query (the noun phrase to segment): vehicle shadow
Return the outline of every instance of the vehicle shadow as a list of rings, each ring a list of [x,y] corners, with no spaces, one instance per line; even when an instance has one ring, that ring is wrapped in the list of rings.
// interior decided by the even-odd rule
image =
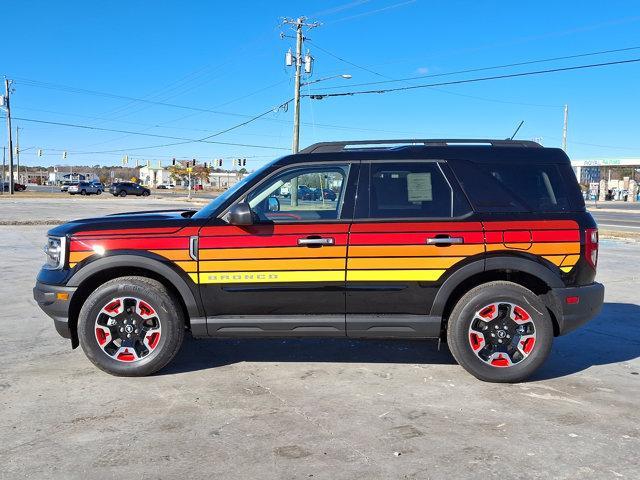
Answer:
[[[529,381],[542,380],[561,377],[582,371],[592,366],[612,364],[630,361],[640,357],[640,305],[628,303],[605,303],[601,312],[595,319],[570,334],[555,339],[551,354],[543,366],[531,377]]]
[[[189,372],[242,362],[304,362],[430,364],[456,364],[445,343],[439,351],[435,340],[366,340],[319,338],[231,339],[194,339],[187,335],[182,349],[174,361],[158,374],[163,375]],[[556,338],[549,359],[528,381],[534,381],[558,378],[582,371],[592,366],[611,364],[628,361],[640,357],[640,306],[626,303],[605,303],[602,312],[588,324],[565,336]]]

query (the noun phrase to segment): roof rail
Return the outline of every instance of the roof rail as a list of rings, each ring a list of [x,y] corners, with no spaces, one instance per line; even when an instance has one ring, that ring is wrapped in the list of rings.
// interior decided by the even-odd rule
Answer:
[[[472,146],[477,145],[481,146],[484,145],[494,147],[504,146],[534,148],[542,148],[542,146],[534,141],[519,140],[473,139],[396,139],[392,140],[366,140],[348,141],[322,142],[314,144],[300,151],[299,153],[309,154],[310,153],[325,153],[346,151],[386,149],[415,146],[438,147],[456,146],[463,145]]]

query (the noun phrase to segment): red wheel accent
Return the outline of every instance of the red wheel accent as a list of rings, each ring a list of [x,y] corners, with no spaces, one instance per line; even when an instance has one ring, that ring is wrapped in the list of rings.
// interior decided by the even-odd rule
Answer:
[[[98,342],[100,346],[104,346],[107,342],[109,337],[110,337],[110,333],[108,333],[104,330],[101,328],[96,328],[96,337]]]
[[[534,337],[530,337],[521,342],[522,350],[525,354],[529,354],[532,350],[534,346],[535,342],[535,338]]]
[[[117,357],[116,358],[121,361],[130,362],[136,360],[136,356],[132,353],[127,350],[129,349],[125,349],[123,352],[119,353]]]
[[[496,306],[495,304],[491,304],[479,312],[480,317],[489,319],[493,317],[495,315],[496,311]]]
[[[516,305],[513,309],[514,315],[514,320],[517,322],[523,322],[531,320],[529,314],[520,307]]]
[[[146,337],[147,343],[150,349],[154,349],[157,345],[158,342],[160,338],[160,333],[158,332],[154,332],[152,333]]]
[[[482,347],[485,339],[478,334],[476,333],[471,333],[470,336],[470,341],[472,349],[475,351],[479,350]]]
[[[120,299],[116,299],[103,308],[105,309],[104,310],[109,313],[116,313],[119,308],[121,304],[121,303]]]
[[[500,355],[500,356],[496,358],[491,361],[491,365],[497,367],[507,367],[511,365],[510,361],[506,358],[504,356]]]
[[[140,300],[138,306],[139,306],[140,314],[144,316],[147,316],[155,314],[155,311],[146,303]]]

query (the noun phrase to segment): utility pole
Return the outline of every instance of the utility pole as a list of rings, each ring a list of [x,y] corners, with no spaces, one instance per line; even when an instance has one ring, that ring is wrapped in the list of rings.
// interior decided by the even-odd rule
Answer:
[[[0,195],[4,195],[4,186],[6,181],[5,178],[5,173],[6,153],[6,147],[3,147],[3,155],[2,174],[2,188],[0,191]]]
[[[291,53],[287,53],[286,60],[287,67],[293,63],[295,68],[294,97],[294,123],[293,128],[292,151],[295,155],[299,150],[300,112],[300,95],[302,68],[304,62],[306,73],[311,73],[311,65],[312,59],[309,53],[303,60],[304,29],[311,29],[319,26],[319,22],[306,23],[306,17],[300,17],[296,19],[285,18],[282,24],[292,25],[295,31],[296,49],[294,58],[292,58]],[[298,183],[297,178],[291,179],[291,206],[297,206],[298,202]],[[287,35],[281,34],[281,38]]]
[[[9,163],[9,194],[12,195],[14,194],[13,176],[13,154],[12,131],[11,122],[10,99],[10,86],[12,82],[9,79],[5,78],[5,95],[4,102],[6,110],[8,137]]]
[[[564,106],[564,122],[563,127],[562,144],[562,148],[566,153],[567,149],[567,140],[568,118],[568,106],[566,103]]]
[[[20,183],[20,157],[19,136],[19,132],[20,128],[16,126],[16,158],[17,178],[17,182]]]

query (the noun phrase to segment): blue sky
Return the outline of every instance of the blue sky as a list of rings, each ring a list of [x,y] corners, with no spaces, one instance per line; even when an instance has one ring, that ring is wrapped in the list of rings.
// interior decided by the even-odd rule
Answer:
[[[25,0],[9,3],[3,35],[9,42],[0,72],[15,80],[12,108],[15,117],[190,139],[200,138],[238,124],[291,98],[293,91],[293,69],[284,67],[284,54],[293,41],[279,38],[281,17],[306,15],[323,24],[310,32],[307,45],[315,59],[312,80],[347,72],[354,78],[330,80],[315,86],[315,91],[361,90],[357,84],[464,70],[582,53],[640,46],[640,3],[631,1],[536,2],[404,0],[357,0],[248,2],[162,1],[58,2]],[[393,93],[302,101],[301,146],[327,140],[414,137],[509,137],[521,119],[525,120],[518,138],[541,138],[545,146],[560,146],[564,103],[569,105],[569,154],[574,158],[640,156],[637,113],[640,109],[640,62],[626,65]],[[209,161],[219,157],[247,157],[250,169],[291,149],[292,109],[268,114],[264,118],[210,140],[275,148],[264,148],[195,143],[159,148],[140,148],[176,141],[138,135],[71,128],[18,120],[21,147],[23,164],[116,164],[126,152],[132,159],[170,161],[171,156]],[[640,50],[480,72],[377,85],[393,87],[640,57]],[[80,89],[216,111],[202,112],[79,92]],[[1,128],[0,142],[6,144],[6,129]],[[43,148],[44,158],[35,157],[36,148]],[[61,150],[70,151],[67,160],[61,159]]]

